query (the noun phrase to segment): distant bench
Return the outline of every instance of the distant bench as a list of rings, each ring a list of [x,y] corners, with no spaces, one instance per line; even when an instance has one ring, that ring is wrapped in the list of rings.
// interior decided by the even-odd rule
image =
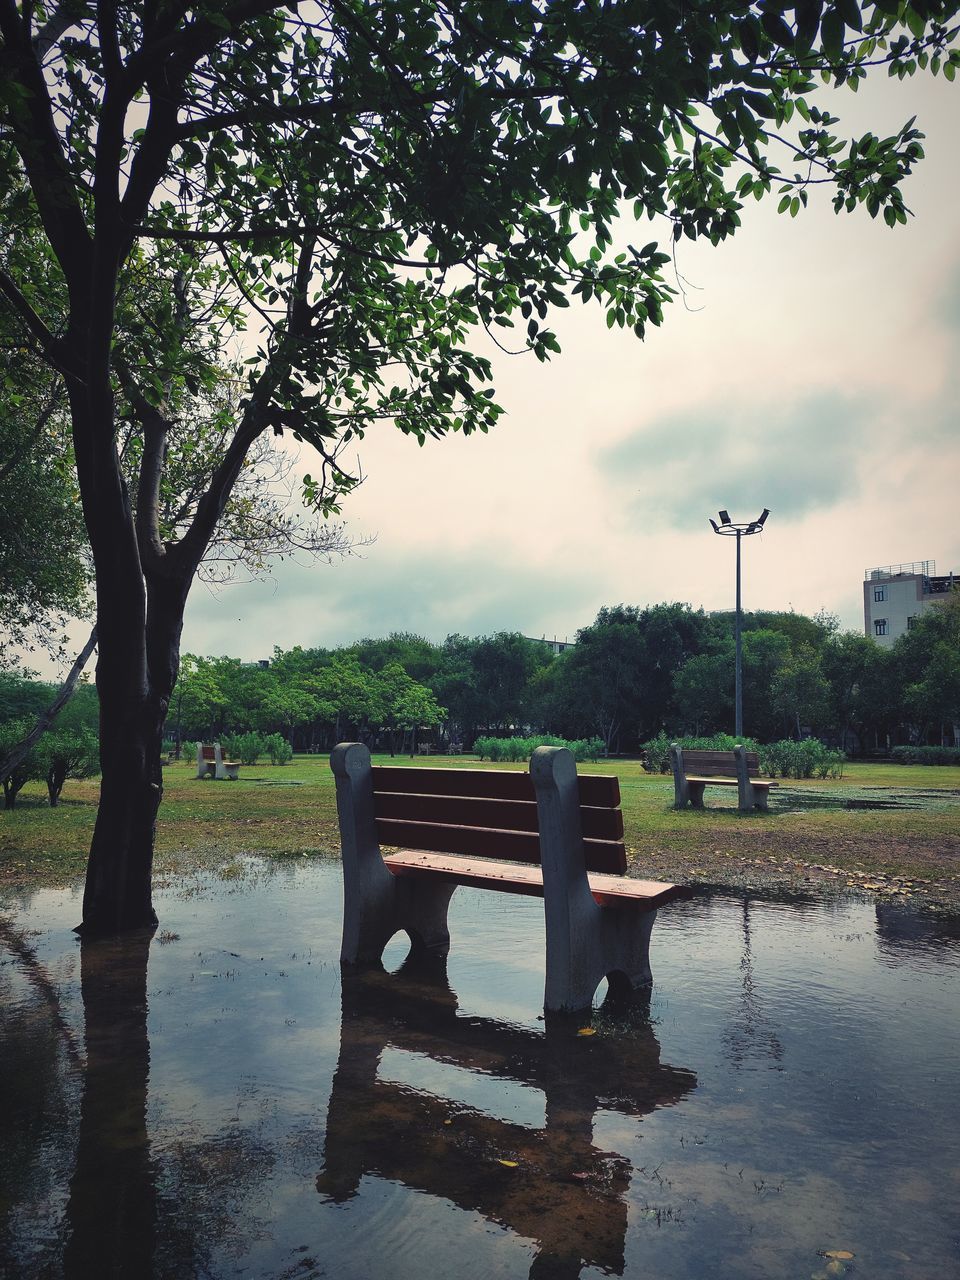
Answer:
[[[223,760],[222,751],[219,743],[208,744],[198,743],[197,748],[197,778],[212,776],[216,779],[238,780],[240,761]]]
[[[372,766],[368,749],[360,744],[339,744],[330,756],[336,783],[344,872],[344,918],[341,960],[347,964],[379,961],[386,943],[400,929],[409,933],[413,951],[446,955],[450,944],[447,916],[448,902],[459,885],[544,897],[546,931],[545,1009],[574,1012],[589,1008],[598,985],[606,976],[614,999],[650,982],[649,941],[657,907],[690,895],[688,889],[672,884],[627,878],[618,778],[611,776],[578,776],[571,752],[546,746],[533,751],[529,773],[451,768],[442,769]],[[399,851],[382,855],[381,843]]]
[[[778,786],[778,782],[759,779],[759,760],[757,752],[748,752],[741,744],[729,751],[690,749],[673,744],[670,749],[675,788],[675,807],[679,809],[690,803],[694,808],[703,809],[703,793],[706,786],[738,787],[739,810],[750,813],[755,809],[767,810],[769,788]]]

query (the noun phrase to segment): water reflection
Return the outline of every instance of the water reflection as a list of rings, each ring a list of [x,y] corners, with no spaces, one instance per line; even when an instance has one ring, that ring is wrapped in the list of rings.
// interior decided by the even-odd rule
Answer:
[[[156,1179],[147,1130],[146,1115],[150,1052],[147,1030],[147,960],[153,931],[144,931],[116,940],[81,940],[81,983],[86,1054],[78,1140],[66,1214],[69,1233],[64,1256],[64,1274],[70,1280],[107,1275],[151,1278],[156,1241],[157,1203]]]
[[[751,926],[751,898],[746,894],[742,901],[742,917],[741,922],[742,952],[739,966],[741,990],[737,1005],[737,1014],[724,1032],[724,1040],[728,1047],[731,1061],[736,1068],[742,1067],[751,1058],[770,1064],[779,1064],[784,1058],[783,1045],[767,1014],[755,973]]]
[[[895,959],[906,953],[922,954],[926,952],[935,957],[941,963],[948,960],[960,965],[960,916],[934,911],[925,911],[904,904],[878,902],[875,907],[878,941],[882,952]]]
[[[540,1032],[485,1017],[463,1016],[447,980],[445,960],[408,960],[395,975],[380,969],[343,974],[341,1051],[332,1087],[318,1191],[327,1199],[341,1203],[357,1195],[364,1175],[374,1175],[452,1202],[537,1243],[530,1277],[578,1277],[583,1265],[623,1274],[630,1161],[593,1143],[594,1120],[600,1107],[636,1118],[679,1101],[696,1087],[696,1074],[660,1063],[660,1048],[646,1010],[634,1006],[628,1019],[602,1025],[600,1034],[584,1035],[575,1022],[550,1018]],[[468,1070],[486,1081],[469,1106],[429,1090],[385,1079],[380,1068],[388,1048]],[[510,1121],[498,1116],[508,1086],[540,1089],[545,1097],[545,1120],[540,1128]]]
[[[852,1251],[851,1271],[875,1280],[938,1280],[955,1273],[960,1225],[960,928],[956,919],[856,897],[829,901],[704,895],[662,920],[652,1007],[624,1019],[594,1013],[595,1036],[577,1036],[578,1026],[541,1022],[541,913],[521,905],[491,910],[492,895],[462,890],[450,967],[340,977],[339,867],[304,863],[275,870],[257,862],[245,876],[198,878],[163,891],[164,941],[79,945],[72,932],[78,901],[49,893],[21,903],[0,937],[0,1273],[17,1280],[120,1276],[136,1280],[248,1277],[265,1280],[412,1280],[595,1276],[812,1276],[828,1265],[820,1251]]]

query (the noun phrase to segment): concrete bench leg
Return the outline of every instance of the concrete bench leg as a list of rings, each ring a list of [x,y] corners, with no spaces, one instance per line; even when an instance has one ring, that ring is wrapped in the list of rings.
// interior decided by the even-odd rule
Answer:
[[[670,748],[670,756],[675,788],[675,809],[682,809],[691,801],[690,789],[685,776],[682,759],[682,749],[676,744],[672,744]]]
[[[649,986],[652,980],[649,962],[649,941],[656,911],[639,911],[634,908],[600,908],[590,892],[584,858],[576,770],[572,753],[562,748],[540,747],[533,752],[530,768],[537,796],[541,842],[546,933],[545,1009],[549,1012],[588,1012],[598,985],[606,977],[617,996]]]
[[[741,743],[734,748],[734,755],[738,786],[738,807],[741,812],[752,812],[756,809],[767,810],[769,788],[765,786],[757,786],[750,777],[745,748]]]
[[[395,877],[384,865],[376,833],[370,753],[363,744],[339,744],[331,754],[331,766],[335,776],[343,859],[344,907],[341,961],[347,964],[378,962],[388,941],[399,929],[408,932],[414,952],[445,955],[449,948],[447,909],[456,885],[422,877],[410,876]]]

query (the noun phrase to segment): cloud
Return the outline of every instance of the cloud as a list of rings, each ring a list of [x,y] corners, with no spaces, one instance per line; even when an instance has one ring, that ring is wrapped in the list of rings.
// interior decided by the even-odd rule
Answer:
[[[485,555],[476,549],[462,554],[385,551],[376,547],[332,565],[286,563],[275,578],[231,585],[214,594],[197,587],[189,601],[183,639],[183,651],[237,656],[248,660],[269,657],[275,644],[286,650],[296,645],[334,647],[367,636],[380,636],[395,631],[409,631],[439,642],[452,632],[476,635],[521,628],[527,635],[572,638],[577,627],[590,622],[596,609],[597,577],[593,572],[535,569],[504,557]]]
[[[829,508],[855,496],[859,489],[858,460],[876,426],[876,408],[867,401],[838,393],[825,392],[805,397],[790,408],[758,403],[745,406],[706,406],[667,416],[643,426],[598,454],[596,465],[607,481],[637,490],[627,508],[644,521],[665,522],[678,529],[698,528],[718,508],[728,508],[735,519],[752,518],[766,505],[782,519],[797,520],[819,509]]]

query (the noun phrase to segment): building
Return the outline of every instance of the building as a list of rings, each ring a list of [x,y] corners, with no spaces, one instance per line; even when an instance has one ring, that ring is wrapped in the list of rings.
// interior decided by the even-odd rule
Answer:
[[[539,638],[535,637],[523,637],[535,644],[544,644],[550,648],[552,653],[556,656],[564,651],[568,648],[574,647],[576,642],[565,639],[561,642],[555,637],[552,641],[544,636]]]
[[[919,616],[928,609],[944,602],[960,582],[954,573],[937,576],[935,560],[924,561],[867,569],[864,576],[864,620],[865,634],[873,638],[882,646],[889,647],[912,627]]]

